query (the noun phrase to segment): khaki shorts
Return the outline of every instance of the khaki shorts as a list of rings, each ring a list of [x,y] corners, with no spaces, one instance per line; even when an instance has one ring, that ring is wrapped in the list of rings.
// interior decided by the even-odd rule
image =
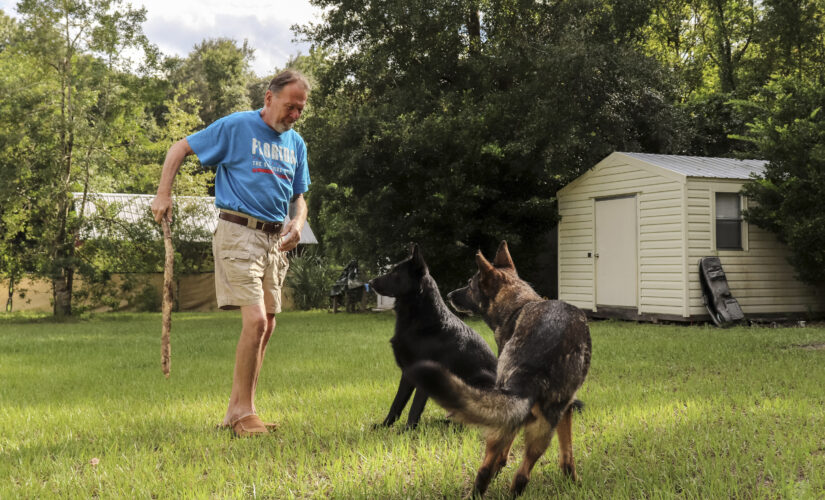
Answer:
[[[281,292],[289,264],[286,253],[279,250],[280,236],[276,234],[270,234],[219,218],[217,227],[213,236],[213,253],[215,265],[215,281],[217,302],[220,309],[236,309],[241,306],[263,304],[267,313],[276,314],[281,312]]]

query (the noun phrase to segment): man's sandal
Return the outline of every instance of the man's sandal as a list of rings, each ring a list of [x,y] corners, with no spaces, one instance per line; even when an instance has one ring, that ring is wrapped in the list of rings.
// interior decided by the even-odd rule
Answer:
[[[277,430],[280,426],[280,424],[275,422],[263,422],[263,426],[264,425],[268,431],[272,431]],[[226,424],[222,423],[215,426],[216,430],[224,430],[233,428],[231,424]]]
[[[258,436],[268,434],[267,428],[258,416],[254,414],[249,414],[232,422],[231,426],[234,434],[239,437]]]

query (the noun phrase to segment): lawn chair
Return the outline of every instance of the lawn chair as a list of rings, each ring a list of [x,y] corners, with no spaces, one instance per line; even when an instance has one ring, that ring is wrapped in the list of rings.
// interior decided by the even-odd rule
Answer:
[[[353,259],[344,269],[339,277],[333,285],[330,292],[330,296],[332,301],[332,312],[337,313],[338,306],[343,303],[347,312],[355,312],[358,305],[363,302],[366,296],[364,295],[365,283],[360,280],[357,260]]]

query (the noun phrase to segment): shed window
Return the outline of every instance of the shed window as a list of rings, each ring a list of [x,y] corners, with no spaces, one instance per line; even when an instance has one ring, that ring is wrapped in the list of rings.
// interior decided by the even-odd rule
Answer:
[[[716,243],[717,249],[724,250],[742,250],[742,231],[741,208],[740,197],[738,193],[716,193]]]

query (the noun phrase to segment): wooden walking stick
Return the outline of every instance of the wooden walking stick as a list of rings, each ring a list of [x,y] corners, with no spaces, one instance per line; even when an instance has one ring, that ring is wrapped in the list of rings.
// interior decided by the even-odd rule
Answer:
[[[171,366],[171,348],[170,343],[171,321],[171,316],[173,301],[173,291],[172,284],[173,276],[174,254],[169,223],[165,215],[161,220],[164,236],[165,257],[164,274],[164,280],[162,294],[162,327],[161,350],[161,362],[162,370],[166,378],[169,378]]]

